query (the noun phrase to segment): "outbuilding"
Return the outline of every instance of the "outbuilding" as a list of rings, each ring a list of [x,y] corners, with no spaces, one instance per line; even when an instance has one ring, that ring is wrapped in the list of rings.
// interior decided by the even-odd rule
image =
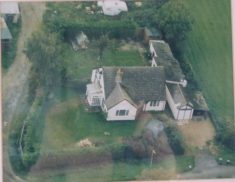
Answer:
[[[124,11],[125,12],[129,11],[128,10],[126,2],[119,0],[99,0],[97,3],[98,6],[102,7],[102,10],[105,15],[114,16],[119,14]]]
[[[193,104],[185,98],[183,91],[183,87],[178,84],[171,84],[167,83],[166,86],[166,95],[168,103],[174,117],[174,119],[179,120],[188,120],[192,119],[193,113],[194,111]]]

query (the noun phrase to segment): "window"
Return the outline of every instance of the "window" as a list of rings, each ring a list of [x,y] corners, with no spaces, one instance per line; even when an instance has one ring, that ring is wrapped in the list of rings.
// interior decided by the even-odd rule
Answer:
[[[151,107],[159,106],[159,101],[151,101],[150,104]]]
[[[100,105],[100,99],[97,97],[93,97],[92,100],[92,105]]]
[[[116,116],[127,116],[129,114],[129,110],[117,110],[116,112]]]

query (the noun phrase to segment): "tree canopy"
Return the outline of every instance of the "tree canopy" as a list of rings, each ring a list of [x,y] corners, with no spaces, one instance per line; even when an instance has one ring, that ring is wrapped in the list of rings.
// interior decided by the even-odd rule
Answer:
[[[158,27],[162,32],[165,39],[171,43],[176,43],[185,39],[187,32],[191,30],[191,26],[193,22],[193,20],[188,10],[184,5],[181,0],[171,0],[165,4],[160,8],[155,17],[156,17],[156,23]]]
[[[63,63],[63,49],[63,45],[58,36],[56,33],[48,33],[48,32],[44,30],[40,30],[40,31],[35,32],[29,40],[27,44],[27,47],[26,54],[31,62],[32,62],[32,70],[37,76],[38,82],[40,86],[44,86],[48,87],[52,86],[57,83],[58,83],[60,76],[59,78],[60,73],[63,68],[64,64]]]

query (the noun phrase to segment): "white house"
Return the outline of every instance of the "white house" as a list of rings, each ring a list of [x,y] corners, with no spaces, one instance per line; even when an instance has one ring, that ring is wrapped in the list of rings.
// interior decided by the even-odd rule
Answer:
[[[88,104],[91,106],[100,106],[106,114],[106,118],[108,121],[115,120],[134,120],[139,112],[144,111],[161,111],[165,109],[166,100],[165,83],[165,76],[163,67],[102,67],[104,68],[93,69],[91,79],[91,84],[88,84],[86,93]]]
[[[119,0],[99,0],[97,3],[98,6],[102,7],[102,10],[105,15],[114,16],[119,14],[123,11],[127,12],[128,10],[126,3],[126,2]]]
[[[200,115],[205,116],[209,110],[201,93],[187,93],[187,82],[178,62],[174,57],[168,44],[161,40],[150,40],[149,43],[151,55],[151,67],[105,67],[92,70],[91,83],[87,85],[87,89],[86,93],[88,104],[91,106],[96,106],[101,107],[106,114],[106,118],[108,121],[115,120],[134,120],[140,111],[163,111],[167,102],[172,112],[174,119],[178,121],[178,123],[183,123],[192,119],[193,115],[201,116]]]
[[[180,84],[175,84],[167,83],[166,86],[166,94],[167,100],[175,120],[185,120],[183,121],[189,120],[192,118],[194,110],[193,107],[192,103],[186,99],[185,94],[184,94]]]

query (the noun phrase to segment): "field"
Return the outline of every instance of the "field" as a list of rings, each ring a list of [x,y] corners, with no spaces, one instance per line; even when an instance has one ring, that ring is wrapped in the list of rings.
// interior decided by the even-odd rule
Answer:
[[[192,30],[189,34],[183,52],[183,58],[191,63],[194,74],[204,94],[209,105],[209,107],[212,112],[220,121],[229,123],[231,124],[234,120],[233,98],[232,65],[231,19],[230,16],[230,0],[197,0],[199,1],[191,0],[183,0],[184,4],[188,7],[194,19]]]

